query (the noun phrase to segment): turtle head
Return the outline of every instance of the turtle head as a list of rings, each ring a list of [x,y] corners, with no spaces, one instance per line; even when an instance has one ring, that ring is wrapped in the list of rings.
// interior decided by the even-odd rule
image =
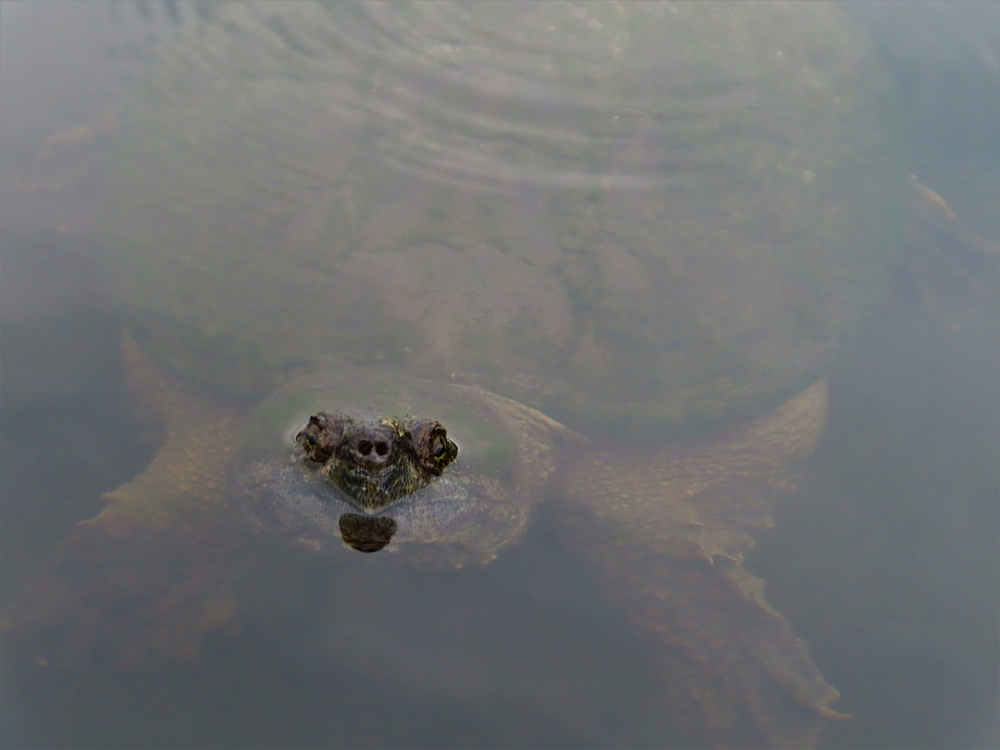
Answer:
[[[458,447],[448,438],[445,429],[435,420],[398,419],[360,420],[343,414],[322,412],[311,417],[306,427],[296,435],[296,441],[303,449],[306,461],[322,464],[322,473],[341,490],[352,503],[369,515],[376,513],[425,486],[457,457]]]

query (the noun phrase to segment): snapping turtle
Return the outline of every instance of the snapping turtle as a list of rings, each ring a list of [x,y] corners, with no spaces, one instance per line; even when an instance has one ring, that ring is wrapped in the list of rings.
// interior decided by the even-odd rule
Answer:
[[[891,133],[891,97],[863,41],[833,6],[669,4],[639,5],[440,6],[227,5],[170,39],[119,116],[98,227],[130,331],[123,348],[126,371],[144,420],[163,442],[147,471],[112,493],[106,511],[80,528],[7,615],[12,627],[42,637],[48,650],[103,644],[120,664],[135,664],[148,652],[194,658],[205,633],[235,624],[233,537],[249,527],[331,555],[377,550],[448,565],[487,562],[518,539],[546,491],[558,508],[567,541],[592,562],[601,586],[655,640],[665,679],[665,708],[709,742],[805,747],[814,744],[837,696],[741,561],[801,457],[817,443],[826,416],[825,361],[888,282],[908,189]],[[341,498],[296,448],[295,436],[324,411],[338,412],[372,429],[383,420],[437,420],[458,447],[458,458],[424,486],[371,513]]]
[[[231,493],[235,502],[243,504],[256,529],[291,533],[299,543],[315,549],[348,547],[371,553],[387,547],[408,556],[453,564],[490,561],[525,528],[530,512],[554,466],[555,448],[577,439],[570,430],[533,409],[472,386],[348,370],[303,377],[278,392],[261,404],[249,430],[257,435],[232,467]],[[320,406],[334,404],[339,411],[308,414]],[[386,416],[403,413],[436,415],[432,418]]]

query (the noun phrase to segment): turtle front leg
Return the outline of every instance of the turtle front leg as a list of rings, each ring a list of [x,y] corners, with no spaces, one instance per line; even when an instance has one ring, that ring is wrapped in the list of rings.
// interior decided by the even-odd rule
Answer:
[[[78,528],[53,556],[28,578],[26,586],[3,612],[0,623],[7,652],[28,651],[39,668],[108,663],[123,669],[137,668],[151,660],[162,659],[194,666],[202,653],[204,636],[211,632],[233,632],[240,626],[233,592],[241,561],[223,553],[218,538],[182,529],[165,530],[135,527],[119,537],[89,524]]]
[[[134,668],[152,656],[193,663],[200,654],[205,633],[236,629],[238,622],[233,592],[248,546],[240,535],[245,533],[225,507],[225,491],[234,430],[239,426],[234,411],[169,378],[126,337],[122,348],[126,375],[139,406],[141,420],[156,429],[162,445],[145,472],[106,496],[108,504],[96,518],[81,522],[56,553],[35,572],[1,617],[6,648],[28,648],[40,667],[88,662],[94,659]]]
[[[773,498],[788,487],[794,460],[813,449],[825,423],[827,400],[826,381],[820,381],[769,415],[731,434],[697,445],[656,452],[591,453],[561,470],[556,492],[565,506],[560,515],[574,544],[593,562],[604,591],[656,640],[666,682],[667,709],[695,739],[719,746],[747,745],[806,748],[815,745],[828,718],[847,718],[829,707],[839,694],[825,680],[786,621],[764,598],[764,582],[742,568],[743,554],[753,545],[752,530],[771,526]]]

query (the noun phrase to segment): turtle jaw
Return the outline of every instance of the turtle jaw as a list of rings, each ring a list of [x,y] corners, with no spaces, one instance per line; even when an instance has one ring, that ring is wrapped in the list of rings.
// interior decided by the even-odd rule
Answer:
[[[375,515],[427,484],[426,480],[422,479],[405,460],[391,461],[380,467],[373,467],[355,463],[345,463],[332,460],[326,468],[327,476],[359,510],[370,516]]]

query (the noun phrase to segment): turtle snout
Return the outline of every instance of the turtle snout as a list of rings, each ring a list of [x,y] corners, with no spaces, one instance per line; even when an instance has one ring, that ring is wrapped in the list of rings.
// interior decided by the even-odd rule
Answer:
[[[359,463],[370,465],[384,465],[393,460],[394,448],[392,434],[379,426],[364,429],[355,439],[353,447],[354,456]]]

